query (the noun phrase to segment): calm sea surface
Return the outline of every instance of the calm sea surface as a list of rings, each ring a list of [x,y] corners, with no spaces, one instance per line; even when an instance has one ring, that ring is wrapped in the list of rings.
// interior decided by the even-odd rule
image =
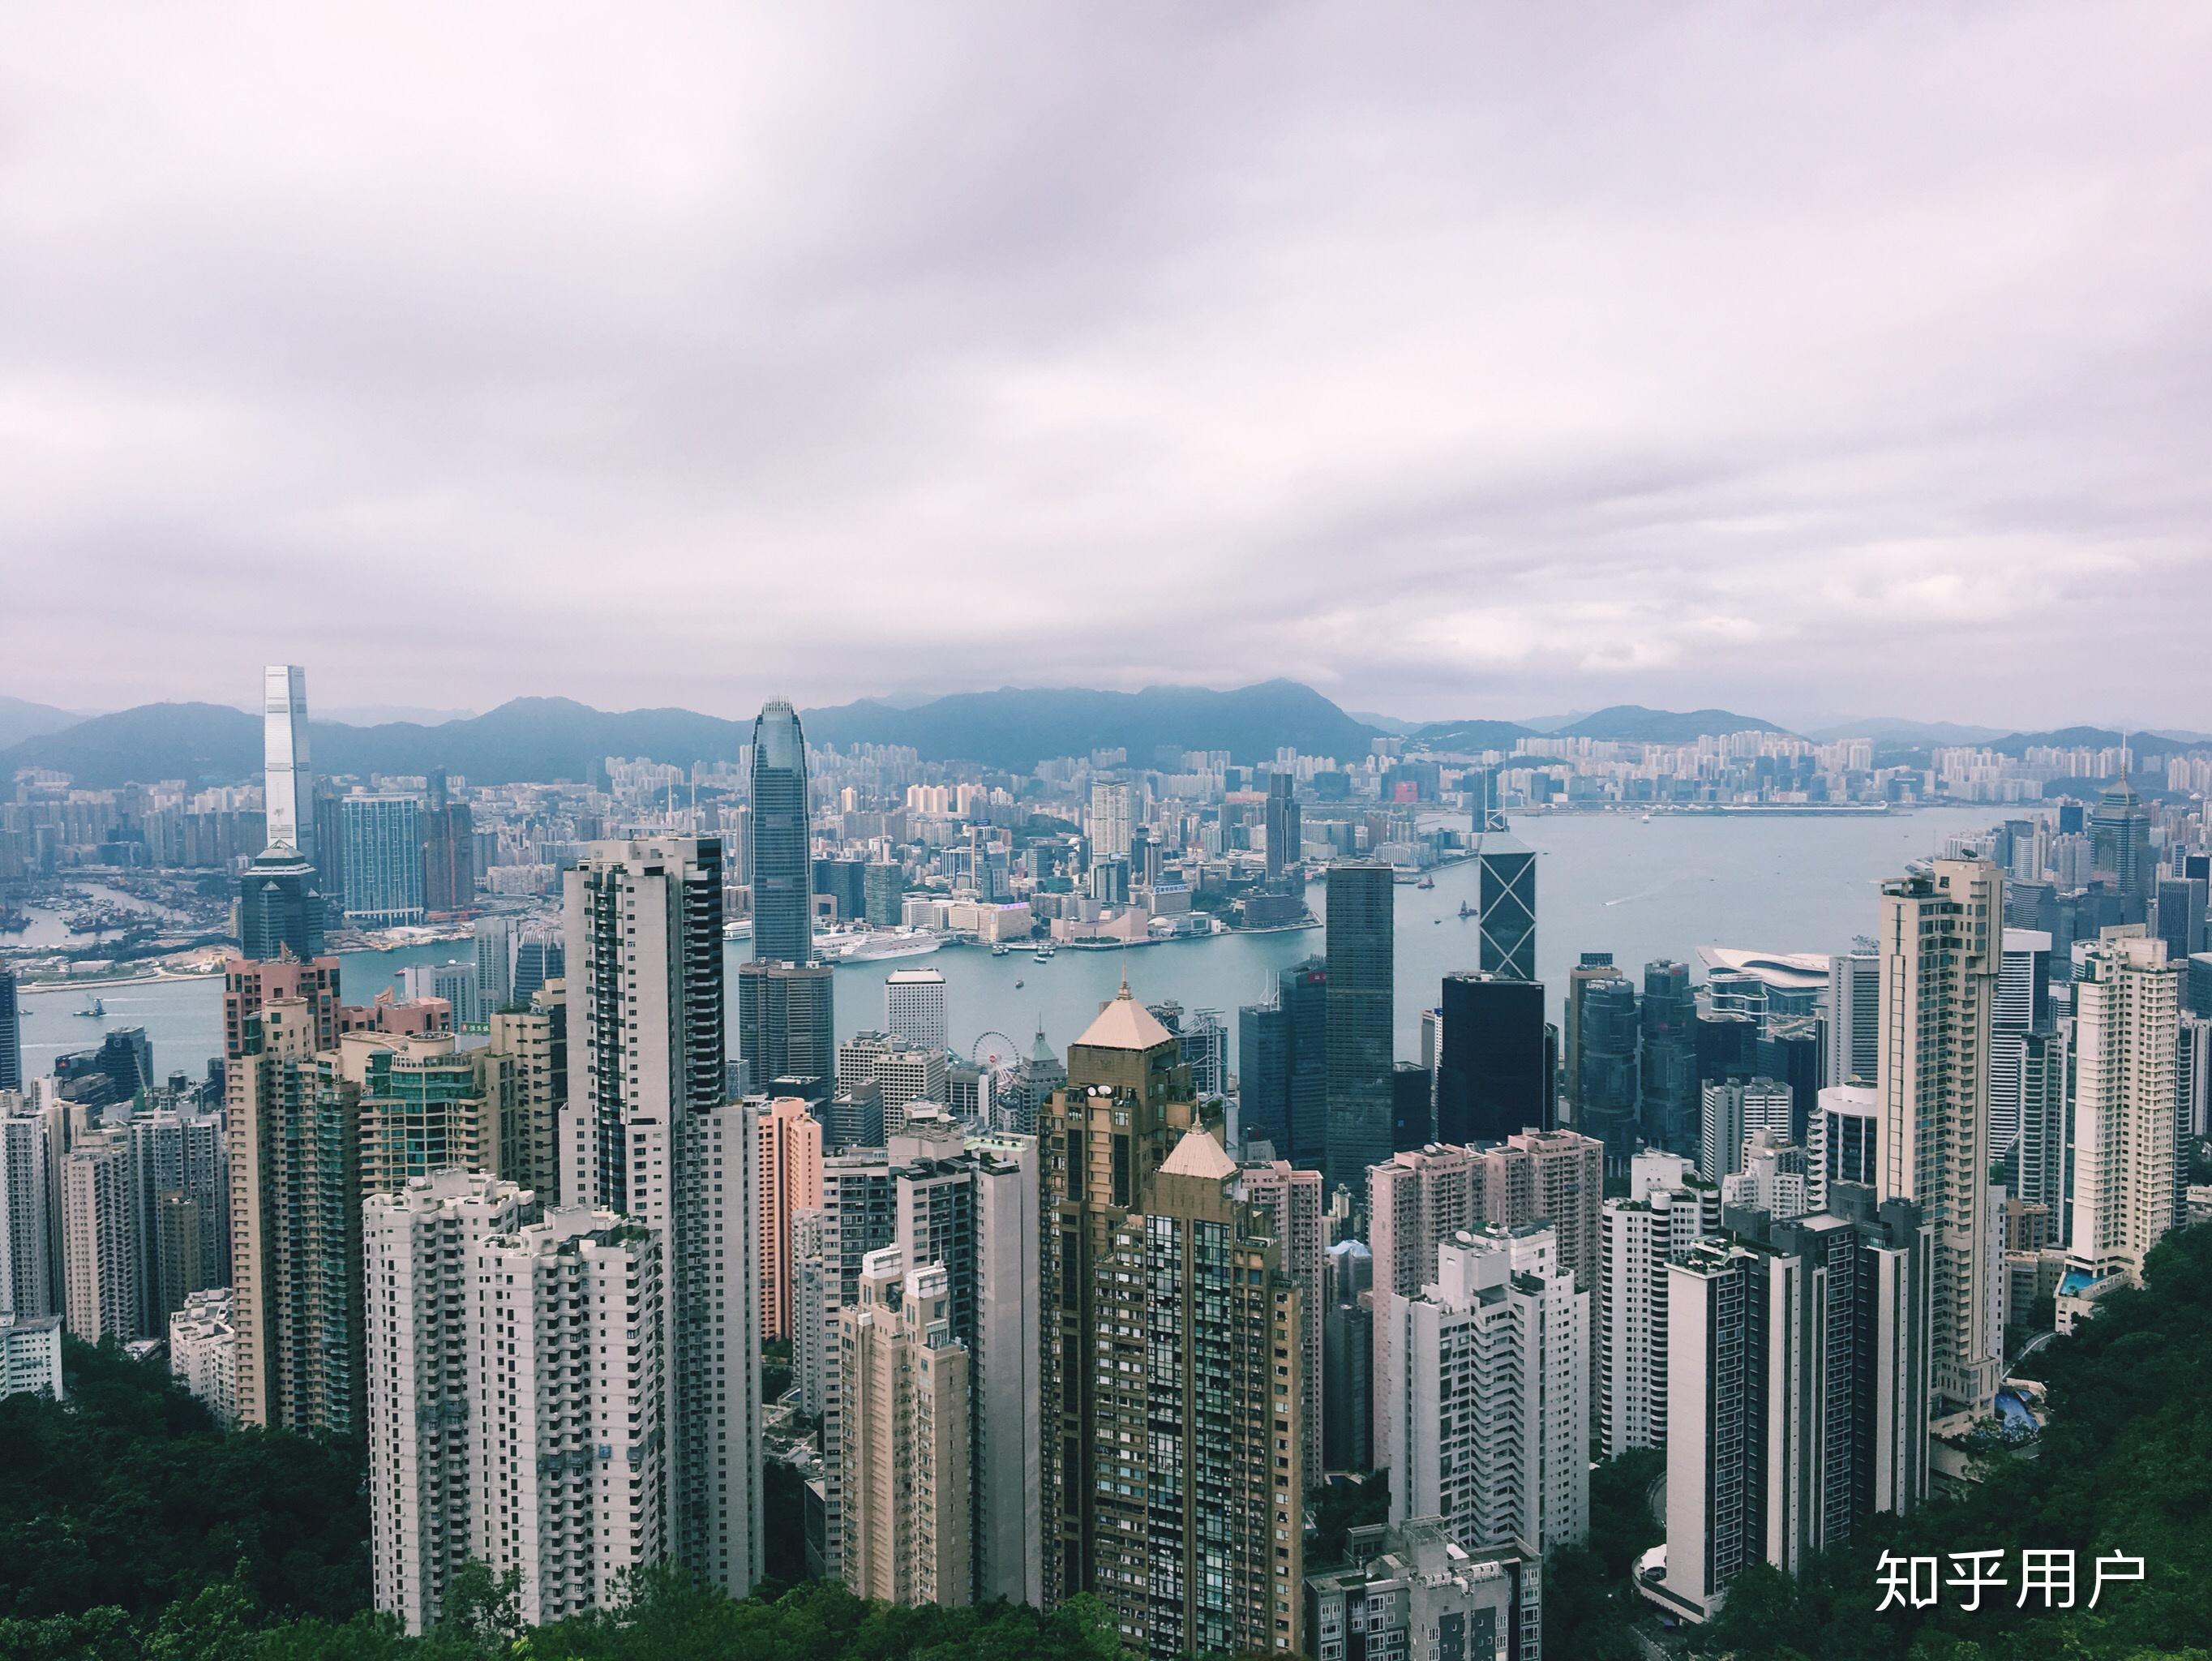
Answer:
[[[1714,817],[1577,816],[1517,819],[1515,831],[1539,852],[1538,961],[1556,1007],[1577,954],[1607,950],[1634,976],[1646,960],[1669,956],[1692,962],[1703,944],[1826,952],[1846,949],[1854,935],[1875,932],[1878,883],[1959,832],[1984,828],[1994,809],[1936,809],[1879,818],[1740,820]],[[1218,1009],[1233,1026],[1236,1006],[1261,998],[1274,970],[1324,948],[1322,929],[1224,937],[1115,952],[1061,951],[1044,964],[1021,951],[1002,958],[975,947],[840,968],[836,984],[840,1035],[884,1025],[883,981],[895,969],[933,966],[945,974],[953,1043],[984,1053],[1025,1047],[1041,1023],[1055,1050],[1063,1050],[1127,975],[1139,998]],[[105,1022],[76,1015],[90,1000],[83,989],[27,992],[21,1001],[26,1076],[49,1071],[57,1053],[94,1046],[106,1026],[145,1027],[158,1071],[199,1074],[220,1050],[221,981],[210,979],[115,987],[103,991]],[[1396,889],[1397,1046],[1401,1058],[1417,1054],[1419,1012],[1436,1001],[1443,974],[1475,967],[1474,925],[1455,915],[1475,894],[1470,864],[1437,872],[1435,890]],[[468,950],[463,941],[342,957],[342,986],[349,1001],[368,1001],[408,964],[445,961]],[[732,969],[750,948],[738,941],[729,953]]]

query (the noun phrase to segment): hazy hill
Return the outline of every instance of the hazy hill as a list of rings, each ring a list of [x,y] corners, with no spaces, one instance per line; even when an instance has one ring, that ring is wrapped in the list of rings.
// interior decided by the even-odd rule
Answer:
[[[514,699],[479,716],[429,725],[400,722],[360,727],[317,722],[311,725],[312,763],[320,774],[420,774],[435,766],[480,783],[587,779],[593,759],[611,756],[640,757],[675,764],[738,760],[740,746],[750,739],[751,724],[672,708],[608,713],[567,698],[535,697]]]
[[[2015,733],[1991,742],[1989,747],[2005,755],[2021,757],[2029,747],[2118,746],[2124,739],[2138,758],[2199,748],[2201,745],[2185,739],[2179,739],[2149,732],[2134,731],[2124,733],[2118,730],[2087,726],[2070,727],[2033,733]]]
[[[193,782],[228,782],[258,770],[262,764],[259,719],[232,708],[204,703],[157,703],[100,715],[19,742],[0,752],[0,781],[21,767],[35,766],[65,771],[78,785],[93,788],[179,778]]]
[[[1699,737],[1749,731],[1782,732],[1786,730],[1766,720],[1711,708],[1680,713],[1629,704],[1607,707],[1557,730],[1559,736],[1613,741],[1676,744],[1692,741]]]
[[[2005,736],[2008,729],[1948,721],[1922,721],[1894,717],[1871,717],[1824,726],[1804,733],[1803,736],[1821,744],[1850,739],[1869,739],[1885,748],[1906,749],[1932,745],[1977,745]]]
[[[58,731],[80,723],[82,718],[64,709],[0,694],[0,750],[28,739]]]
[[[1538,736],[1536,730],[1512,721],[1489,720],[1461,720],[1427,723],[1414,731],[1410,739],[1421,747],[1434,752],[1472,754],[1491,750],[1510,751],[1518,739]]]
[[[1023,772],[1047,757],[1086,754],[1096,749],[1125,748],[1133,766],[1150,766],[1157,746],[1227,751],[1239,763],[1265,760],[1280,745],[1346,760],[1365,754],[1377,733],[1307,686],[1280,679],[1225,691],[1185,686],[1152,686],[1131,693],[1072,689],[1012,689],[949,696],[902,709],[874,699],[802,713],[810,741],[908,745],[929,758],[959,758]]]

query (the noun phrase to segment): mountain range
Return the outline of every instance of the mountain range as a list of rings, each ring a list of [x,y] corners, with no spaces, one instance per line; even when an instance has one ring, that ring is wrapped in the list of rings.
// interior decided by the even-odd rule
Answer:
[[[1020,774],[1047,757],[1121,750],[1133,767],[1154,766],[1170,750],[1226,751],[1236,763],[1266,762],[1280,745],[1348,761],[1368,753],[1376,738],[1401,735],[1411,747],[1445,755],[1510,749],[1518,739],[1544,736],[1680,744],[1710,733],[1784,730],[1769,721],[1720,709],[1677,712],[1622,704],[1575,717],[1548,734],[1526,723],[1478,719],[1413,723],[1356,717],[1302,683],[1279,679],[1232,690],[1156,685],[1136,692],[1009,688],[914,701],[866,700],[801,712],[813,744],[908,745],[929,761],[960,760]],[[325,776],[418,775],[438,767],[480,784],[587,777],[595,757],[637,757],[677,764],[737,761],[753,724],[674,708],[608,712],[563,697],[518,697],[483,715],[439,721],[310,722],[313,770]],[[248,711],[207,703],[155,703],[85,719],[44,705],[0,697],[0,781],[28,765],[58,770],[88,788],[183,777],[198,785],[255,777],[262,767],[260,721]],[[2113,745],[2120,734],[2093,726],[1982,738],[1983,729],[1889,720],[1863,724],[1849,736],[1873,736],[1885,752],[1942,743],[1983,742],[2016,756],[2033,745]],[[2187,747],[2185,741],[2136,733],[2130,739],[2143,755]]]
[[[1243,763],[1271,757],[1279,745],[1349,759],[1367,753],[1376,733],[1308,687],[1282,679],[1230,691],[1159,686],[1130,693],[1063,688],[957,694],[906,707],[875,699],[801,712],[811,743],[908,745],[926,757],[1024,772],[1045,757],[1121,748],[1133,765],[1151,766],[1163,747],[1225,751]],[[484,784],[588,776],[594,758],[637,756],[672,764],[738,760],[753,724],[672,708],[607,713],[563,697],[522,697],[477,716],[428,725],[404,721],[362,727],[310,720],[309,739],[313,768],[321,775],[418,775],[435,767]],[[228,782],[257,776],[262,766],[260,721],[245,711],[203,703],[140,705],[26,737],[0,750],[0,780],[27,765],[62,771],[87,788],[182,777],[195,783]]]

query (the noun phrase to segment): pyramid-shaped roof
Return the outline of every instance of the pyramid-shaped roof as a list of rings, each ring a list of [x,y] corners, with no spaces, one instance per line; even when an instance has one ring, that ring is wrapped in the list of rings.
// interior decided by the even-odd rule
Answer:
[[[1144,1007],[1134,1000],[1125,981],[1115,998],[1105,1004],[1097,1018],[1075,1043],[1079,1045],[1103,1049],[1141,1051],[1173,1040],[1174,1035]]]
[[[1221,1180],[1235,1173],[1236,1163],[1207,1130],[1198,1126],[1188,1131],[1159,1168],[1159,1176],[1182,1176]]]

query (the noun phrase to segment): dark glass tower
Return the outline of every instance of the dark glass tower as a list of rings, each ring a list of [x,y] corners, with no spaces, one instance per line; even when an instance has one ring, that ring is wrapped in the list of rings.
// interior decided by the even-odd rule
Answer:
[[[1435,1141],[1433,1114],[1434,1074],[1418,1062],[1397,1062],[1393,1077],[1393,1110],[1391,1144],[1394,1152],[1419,1149]]]
[[[2149,815],[2127,776],[2124,772],[2102,795],[2089,819],[2094,871],[2111,885],[2118,896],[2121,923],[2146,922],[2156,868],[2149,844]]]
[[[21,1070],[19,1008],[16,982],[13,970],[0,965],[0,1091],[19,1091],[21,1087]]]
[[[766,1090],[775,1079],[790,1076],[831,1080],[835,1074],[833,969],[830,964],[796,964],[755,961],[738,967],[739,1054],[749,1068],[751,1089]]]
[[[325,948],[325,902],[316,891],[316,870],[293,847],[281,844],[270,846],[249,864],[240,879],[239,911],[240,955],[248,961],[274,961],[288,951],[294,958],[305,963],[322,955]]]
[[[1294,780],[1289,774],[1279,772],[1269,775],[1267,799],[1265,806],[1265,874],[1270,885],[1282,881],[1287,870],[1298,865],[1302,845],[1301,810],[1293,794]]]
[[[1264,1138],[1273,1143],[1277,1156],[1309,1169],[1322,1165],[1326,1144],[1328,970],[1324,958],[1312,957],[1277,972],[1274,1001],[1239,1010],[1239,1133],[1247,1140]]]
[[[2203,877],[2180,876],[2160,879],[2156,885],[2155,934],[2166,942],[2169,964],[2179,964],[2205,949],[2207,941],[2208,882]]]
[[[1644,1139],[1653,1147],[1693,1156],[1698,1146],[1700,1099],[1695,1041],[1696,1002],[1686,965],[1674,960],[1659,960],[1645,964],[1641,1009],[1643,1120]]]
[[[808,790],[805,741],[798,714],[789,703],[775,699],[765,705],[756,721],[750,776],[754,935],[754,959],[804,964],[812,960],[812,871],[810,853]]]
[[[1742,1082],[1753,1076],[1756,1069],[1757,1023],[1747,1014],[1725,1011],[1699,1011],[1694,1023],[1694,1042],[1699,1086],[1716,1082]]]
[[[1799,1015],[1771,1017],[1766,1031],[1756,1039],[1754,1050],[1758,1074],[1790,1086],[1792,1097],[1790,1137],[1802,1147],[1806,1147],[1814,1115],[1818,1112],[1818,1097],[1825,1071],[1820,1020],[1816,1017]]]
[[[1583,989],[1578,1032],[1577,1072],[1579,1088],[1576,1129],[1605,1142],[1607,1170],[1625,1171],[1639,1133],[1638,1013],[1636,988],[1624,976],[1591,979]]]
[[[562,939],[526,938],[517,943],[510,995],[515,1003],[526,1003],[547,983],[565,978],[565,943]]]
[[[1348,1187],[1357,1202],[1364,1198],[1368,1166],[1389,1159],[1394,1062],[1393,1010],[1395,928],[1393,872],[1386,864],[1353,864],[1332,867],[1327,879],[1328,1040],[1326,1131],[1322,1163],[1326,1189]]]
[[[1535,853],[1506,829],[1502,813],[1489,815],[1490,828],[1479,830],[1474,838],[1478,881],[1477,911],[1480,941],[1479,969],[1483,972],[1531,982],[1536,980],[1536,895]]]
[[[1521,1131],[1550,1128],[1553,1089],[1545,1016],[1545,991],[1541,983],[1495,974],[1456,974],[1445,977],[1442,985],[1443,1035],[1437,1087],[1436,1140],[1449,1146],[1496,1142]]]

